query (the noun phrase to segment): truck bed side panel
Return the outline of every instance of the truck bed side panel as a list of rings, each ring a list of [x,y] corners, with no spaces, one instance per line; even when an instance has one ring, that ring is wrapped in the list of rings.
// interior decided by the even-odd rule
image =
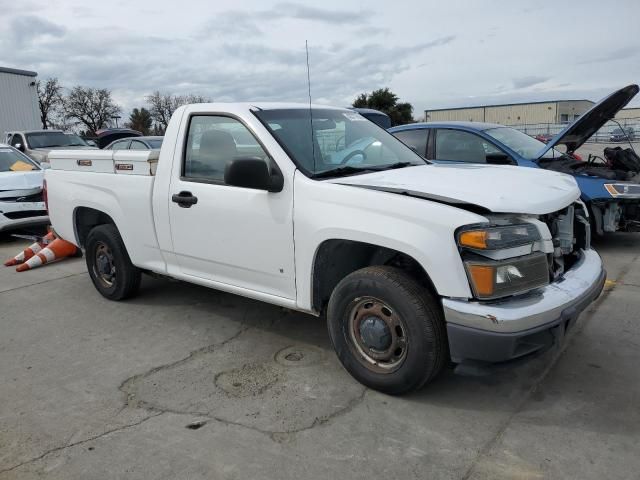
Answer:
[[[136,266],[162,273],[167,269],[158,245],[154,228],[151,200],[154,177],[138,175],[117,175],[110,173],[68,171],[51,169],[45,172],[48,188],[49,209],[52,226],[60,236],[74,243],[79,244],[75,222],[78,209],[84,207],[94,209],[109,215],[114,222],[122,237],[132,261]]]

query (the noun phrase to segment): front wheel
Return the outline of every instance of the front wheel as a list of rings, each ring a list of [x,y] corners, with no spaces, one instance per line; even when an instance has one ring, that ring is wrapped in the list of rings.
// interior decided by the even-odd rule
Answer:
[[[86,262],[89,274],[98,292],[110,300],[122,300],[135,295],[139,288],[141,280],[141,271],[132,264],[121,237],[114,224],[98,225],[90,231],[86,243]]]
[[[443,316],[434,296],[403,271],[393,267],[375,266],[365,268],[352,273],[342,280],[331,295],[327,312],[328,329],[335,350],[342,364],[349,373],[366,386],[390,394],[400,394],[419,389],[435,377],[442,369],[448,358],[447,341]]]

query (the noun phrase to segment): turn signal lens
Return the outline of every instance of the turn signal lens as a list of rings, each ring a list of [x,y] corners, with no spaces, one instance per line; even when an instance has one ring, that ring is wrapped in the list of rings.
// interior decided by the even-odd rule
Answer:
[[[479,250],[495,250],[511,248],[526,245],[531,245],[535,242],[541,239],[540,233],[534,224],[517,224],[513,225],[496,226],[479,229],[473,229],[461,231],[458,235],[458,246]]]
[[[468,265],[468,270],[472,280],[476,295],[480,297],[492,297],[494,290],[494,283],[495,269],[493,266],[479,265]]]
[[[459,239],[459,244],[466,247],[480,249],[487,249],[487,242],[486,244],[487,237],[487,231],[475,230],[477,231],[466,231],[461,233]]]

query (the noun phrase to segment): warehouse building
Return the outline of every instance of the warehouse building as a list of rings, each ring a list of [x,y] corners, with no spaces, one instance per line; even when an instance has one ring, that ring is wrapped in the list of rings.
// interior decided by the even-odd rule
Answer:
[[[631,108],[626,108],[621,110],[617,113],[615,118],[621,120],[626,120],[633,119],[637,120],[640,119],[640,107],[633,107]]]
[[[469,121],[495,123],[505,125],[540,124],[568,123],[577,118],[593,106],[594,102],[587,100],[557,100],[553,101],[519,103],[443,109],[425,110],[425,121]]]
[[[36,83],[37,72],[0,67],[0,139],[4,138],[4,132],[12,130],[32,130],[41,128]]]

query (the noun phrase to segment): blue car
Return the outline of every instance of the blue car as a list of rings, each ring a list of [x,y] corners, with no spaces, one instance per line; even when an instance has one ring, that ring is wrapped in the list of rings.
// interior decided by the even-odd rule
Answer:
[[[640,160],[633,150],[606,149],[603,158],[591,156],[587,162],[575,156],[574,152],[631,100],[639,91],[638,85],[632,84],[617,91],[602,100],[545,144],[515,129],[497,124],[474,122],[440,122],[418,123],[394,127],[387,130],[422,156],[437,163],[454,162],[501,164],[558,171],[574,176],[581,190],[581,199],[588,206],[594,234],[602,235],[607,232],[640,230]],[[564,146],[565,152],[558,151],[557,146]]]

